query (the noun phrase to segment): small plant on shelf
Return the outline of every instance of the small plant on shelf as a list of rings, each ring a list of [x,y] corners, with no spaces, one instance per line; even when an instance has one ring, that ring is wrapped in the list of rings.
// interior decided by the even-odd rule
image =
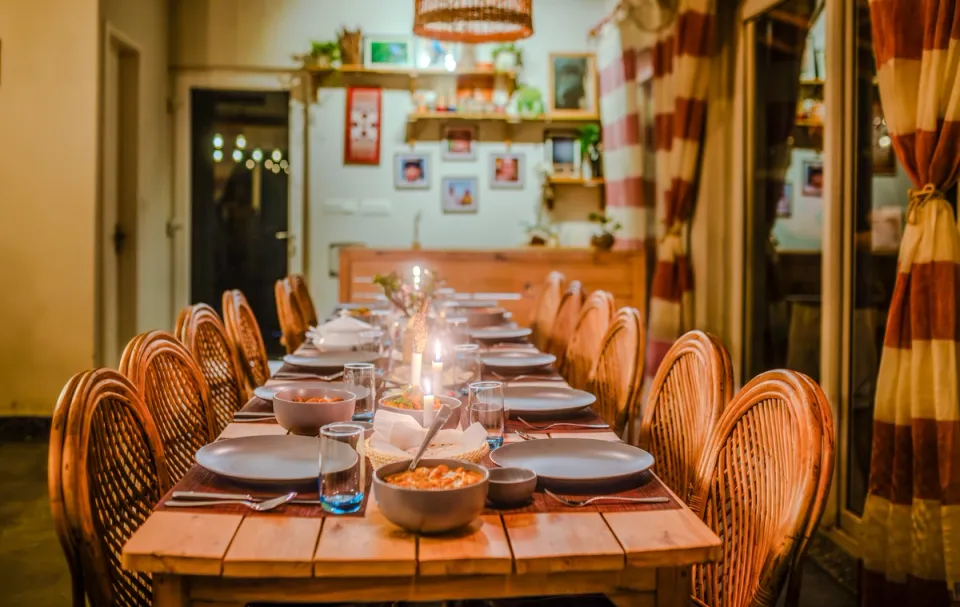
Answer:
[[[340,46],[339,41],[327,41],[323,42],[317,41],[311,41],[311,49],[308,57],[312,64],[317,67],[331,67],[335,62],[339,62],[341,57]]]
[[[611,250],[615,242],[615,233],[622,228],[622,224],[602,213],[596,212],[591,212],[588,216],[589,222],[596,223],[599,227],[599,232],[591,237],[591,245],[595,250],[602,251],[607,251]]]
[[[541,220],[534,224],[525,224],[525,231],[528,237],[528,246],[547,246],[554,243],[557,236],[556,231],[553,227],[542,222]]]
[[[512,42],[499,45],[492,50],[492,54],[495,71],[507,72],[523,66],[523,51]]]
[[[601,130],[599,124],[591,123],[583,126],[578,129],[578,138],[580,142],[581,151],[583,156],[582,171],[584,180],[588,181],[593,178],[597,178],[601,176]]]

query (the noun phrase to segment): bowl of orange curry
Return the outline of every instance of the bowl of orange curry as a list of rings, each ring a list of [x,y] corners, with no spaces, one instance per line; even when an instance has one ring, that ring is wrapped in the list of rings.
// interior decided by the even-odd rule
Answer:
[[[414,471],[408,471],[410,460],[386,464],[376,470],[373,483],[373,490],[379,509],[389,521],[409,531],[425,534],[434,534],[448,532],[465,526],[477,519],[483,510],[487,494],[489,473],[485,467],[465,461],[444,459],[423,459]]]
[[[310,436],[318,436],[321,427],[330,423],[350,421],[354,415],[356,396],[353,392],[340,389],[311,387],[313,388],[297,388],[279,391],[273,397],[273,408],[278,424],[294,434]]]

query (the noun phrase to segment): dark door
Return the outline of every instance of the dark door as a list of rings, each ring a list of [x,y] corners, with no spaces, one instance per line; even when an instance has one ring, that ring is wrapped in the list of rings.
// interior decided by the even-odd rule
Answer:
[[[229,91],[194,89],[191,93],[192,166],[191,171],[192,216],[191,301],[208,303],[221,313],[221,297],[224,290],[237,288],[243,292],[257,317],[268,351],[272,354],[281,354],[280,333],[273,288],[275,281],[287,273],[288,184],[289,96],[284,92]]]

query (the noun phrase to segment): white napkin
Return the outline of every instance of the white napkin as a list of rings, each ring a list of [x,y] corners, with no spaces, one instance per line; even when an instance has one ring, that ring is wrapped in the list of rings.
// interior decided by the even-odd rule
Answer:
[[[414,419],[408,415],[381,410],[375,414],[373,424],[374,432],[370,439],[371,446],[378,451],[407,459],[412,458],[416,453],[427,431]],[[453,429],[440,430],[433,439],[425,453],[425,457],[434,458],[446,458],[471,451],[481,447],[486,438],[486,430],[480,423],[474,423],[465,430]]]

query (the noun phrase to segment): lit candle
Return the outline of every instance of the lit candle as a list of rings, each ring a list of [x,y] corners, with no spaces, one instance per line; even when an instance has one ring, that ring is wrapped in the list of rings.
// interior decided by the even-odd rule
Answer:
[[[419,265],[413,267],[413,275],[414,288],[417,292],[420,290],[421,276],[421,269]]]
[[[413,386],[417,386],[421,385],[422,373],[422,353],[414,351],[411,356],[411,362],[410,385]]]
[[[434,420],[435,412],[435,397],[430,391],[430,387],[428,384],[424,392],[425,394],[423,400],[423,425],[426,429],[431,426]]]
[[[438,339],[435,344],[435,358],[432,364],[432,380],[433,392],[438,395],[443,393],[443,368],[441,344]]]

